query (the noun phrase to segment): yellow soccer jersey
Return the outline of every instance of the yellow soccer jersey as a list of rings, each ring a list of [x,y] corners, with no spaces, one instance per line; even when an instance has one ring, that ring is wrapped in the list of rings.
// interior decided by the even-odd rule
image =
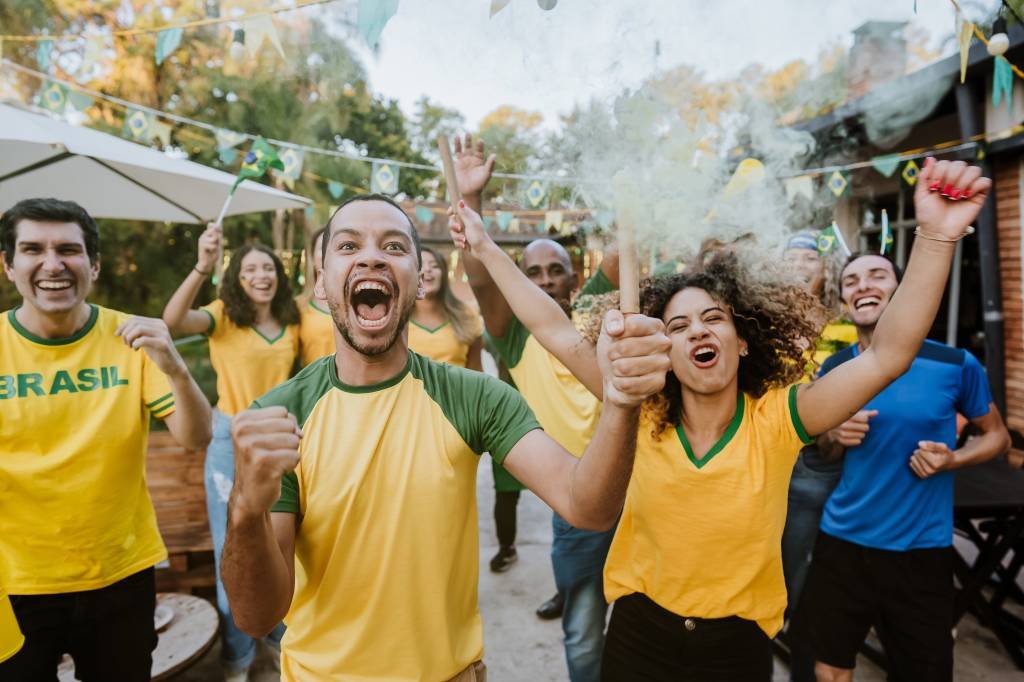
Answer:
[[[269,339],[252,327],[238,327],[225,314],[223,301],[219,299],[201,309],[211,317],[211,327],[208,332],[211,363],[217,375],[218,409],[227,415],[232,416],[248,408],[254,399],[287,380],[299,354],[299,325],[289,325],[283,328],[277,338]]]
[[[434,329],[427,328],[410,319],[408,327],[408,345],[411,350],[439,362],[443,362],[460,367],[465,367],[467,362],[469,346],[459,341],[451,324],[446,323]]]
[[[92,305],[88,323],[72,337],[58,340],[37,338],[18,323],[14,310],[0,316],[0,573],[7,578],[6,590],[12,594],[47,594],[99,589],[167,558],[145,481],[145,455],[150,415],[163,419],[174,411],[174,399],[167,378],[142,350],[134,351],[113,333],[128,315]]]
[[[490,347],[496,349],[505,363],[516,386],[536,415],[541,425],[548,434],[576,457],[581,457],[595,430],[600,414],[600,401],[556,358],[546,350],[518,319],[514,318],[507,332],[502,338],[490,336]]]
[[[300,341],[303,367],[318,359],[335,353],[334,322],[330,312],[310,299],[305,306],[301,306],[300,333]]]
[[[772,638],[781,627],[787,599],[781,560],[781,540],[786,517],[790,476],[801,446],[810,442],[796,412],[796,388],[771,390],[758,400],[740,393],[735,417],[720,441],[700,460],[695,459],[681,426],[653,437],[650,423],[641,423],[634,466],[621,519],[611,546],[604,572],[605,595],[609,602],[638,591],[666,609],[683,617],[718,618],[733,616],[755,621]]]
[[[853,344],[858,342],[857,330],[853,324],[847,321],[839,320],[826,325],[816,345],[814,353],[814,361],[818,367],[833,354]]]
[[[282,405],[295,415],[304,432],[298,469],[283,480],[281,498],[272,511],[299,514],[300,521],[295,547],[295,590],[282,647],[282,677],[291,681],[374,680],[436,682],[449,679],[482,656],[482,627],[477,604],[479,550],[475,485],[478,454],[487,451],[499,462],[526,433],[539,427],[522,397],[497,379],[410,353],[408,366],[394,378],[374,386],[348,387],[338,380],[332,356],[319,360],[255,403],[259,407]]]
[[[9,658],[19,651],[24,642],[24,638],[21,632],[9,598],[5,590],[2,574],[0,576],[0,662]]]

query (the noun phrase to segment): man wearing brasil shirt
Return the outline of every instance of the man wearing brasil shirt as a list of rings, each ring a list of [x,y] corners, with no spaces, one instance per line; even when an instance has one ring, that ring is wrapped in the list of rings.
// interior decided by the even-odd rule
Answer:
[[[23,298],[21,306],[0,315],[0,569],[25,641],[21,651],[0,665],[0,680],[54,679],[61,654],[70,653],[75,660],[77,677],[85,682],[150,680],[151,654],[157,640],[152,627],[155,602],[154,565],[166,557],[143,474],[150,415],[163,420],[176,440],[191,450],[204,450],[211,437],[211,408],[189,374],[162,320],[130,316],[85,302],[99,271],[99,235],[95,221],[76,203],[51,199],[30,199],[18,203],[0,217],[0,231],[5,273]]]
[[[288,630],[282,643],[282,673],[284,680],[482,680],[482,628],[477,606],[478,542],[475,483],[478,455],[486,451],[568,520],[580,527],[606,529],[615,522],[623,501],[634,452],[639,404],[664,384],[669,343],[659,320],[609,312],[599,350],[606,393],[597,433],[581,459],[575,459],[541,430],[525,402],[514,390],[490,376],[433,362],[408,351],[403,331],[420,290],[418,238],[409,217],[388,197],[362,194],[342,205],[329,222],[323,265],[316,283],[317,296],[327,301],[336,325],[336,355],[318,360],[233,420],[237,471],[222,570],[237,625],[254,636],[266,634],[284,615]]]

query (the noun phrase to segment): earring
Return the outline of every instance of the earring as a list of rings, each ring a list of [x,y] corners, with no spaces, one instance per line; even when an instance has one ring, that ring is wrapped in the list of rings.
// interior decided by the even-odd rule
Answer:
[[[747,349],[743,349],[740,353],[741,357],[745,357],[748,355],[748,351]]]

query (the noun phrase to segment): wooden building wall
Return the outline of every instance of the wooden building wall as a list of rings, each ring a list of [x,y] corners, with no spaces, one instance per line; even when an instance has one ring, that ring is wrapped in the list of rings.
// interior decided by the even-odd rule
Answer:
[[[1021,204],[1021,158],[1014,154],[995,160],[994,167],[999,253],[1005,333],[1007,421],[1010,428],[1024,430],[1024,306],[1022,302]]]

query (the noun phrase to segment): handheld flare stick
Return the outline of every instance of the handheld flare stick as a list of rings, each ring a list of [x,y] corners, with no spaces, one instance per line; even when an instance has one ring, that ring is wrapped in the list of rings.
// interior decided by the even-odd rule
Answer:
[[[618,226],[619,259],[620,299],[620,312],[625,313],[640,313],[639,296],[639,276],[635,238],[635,228],[632,220],[621,216]]]
[[[449,141],[446,135],[440,134],[437,139],[437,144],[441,157],[450,205],[457,217],[458,205],[462,198],[458,188]]]

